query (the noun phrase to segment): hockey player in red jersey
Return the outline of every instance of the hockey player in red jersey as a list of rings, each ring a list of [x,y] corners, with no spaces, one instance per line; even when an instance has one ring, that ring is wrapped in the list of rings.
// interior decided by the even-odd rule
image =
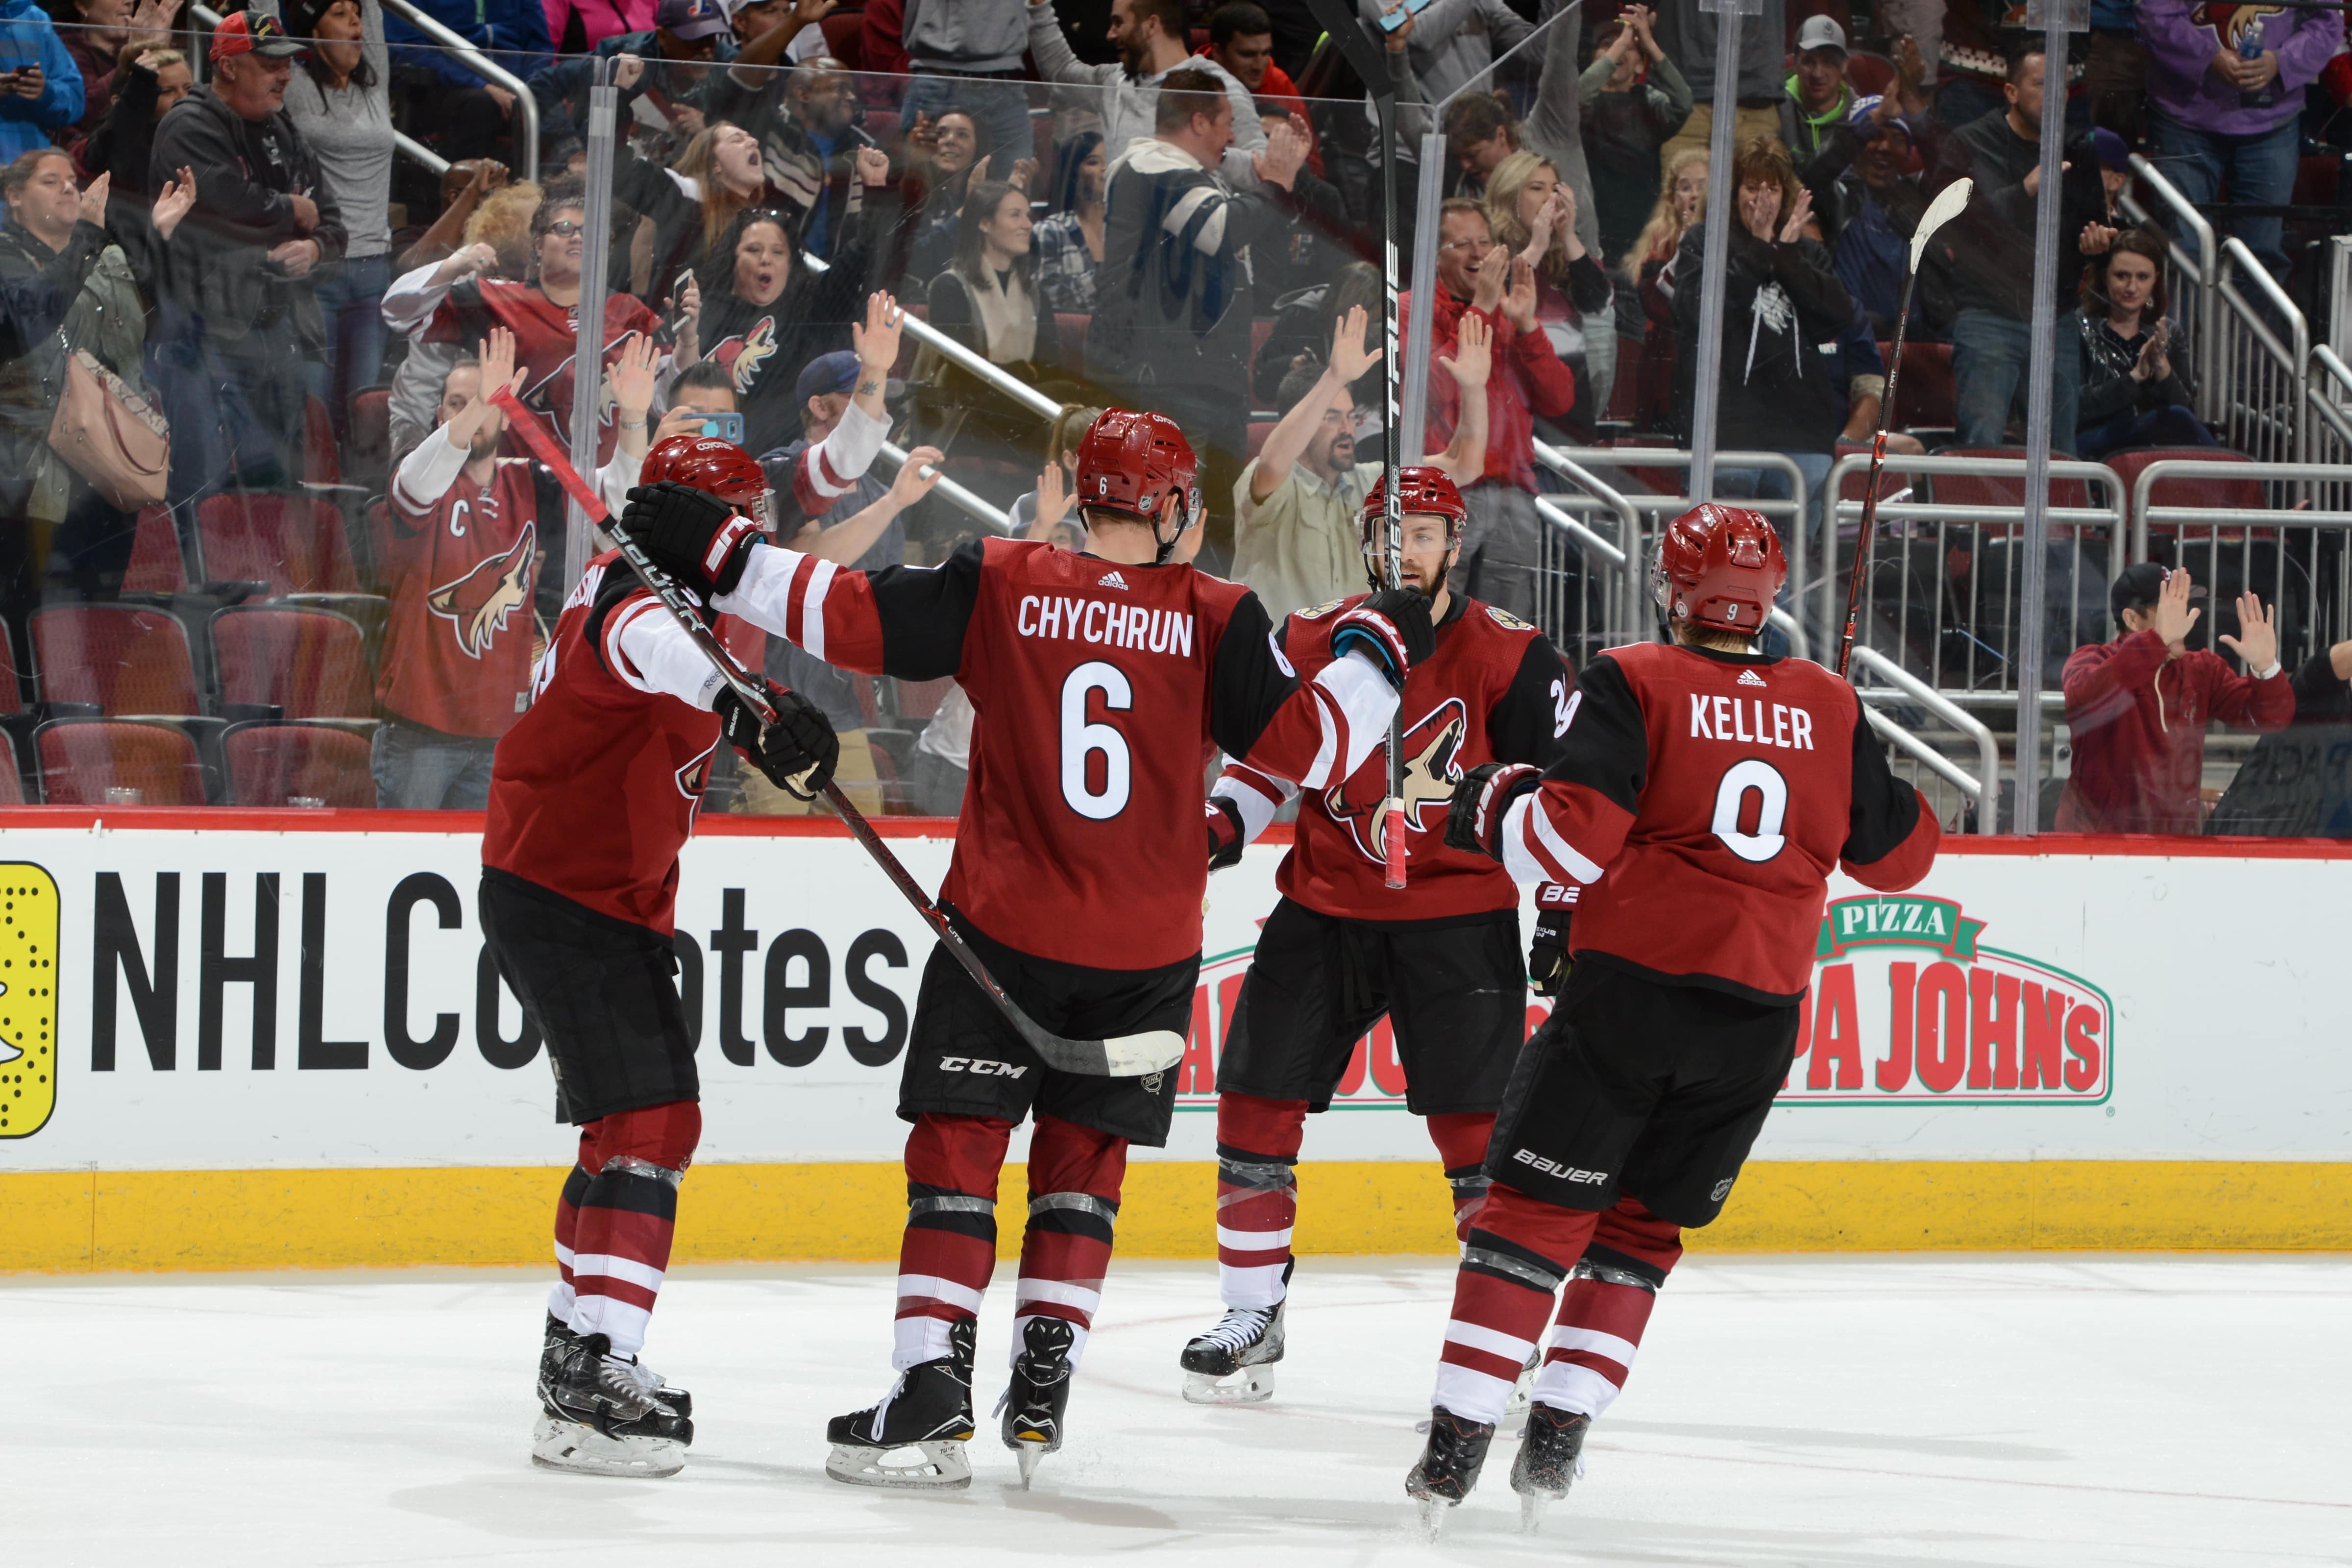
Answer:
[[[795,693],[770,687],[779,721],[764,728],[614,551],[595,557],[565,603],[536,674],[530,708],[498,744],[484,843],[479,910],[486,942],[500,973],[545,1041],[556,1081],[558,1116],[581,1127],[577,1163],[564,1183],[554,1222],[559,1279],[550,1295],[533,1458],[556,1468],[609,1474],[667,1475],[679,1468],[692,1435],[689,1402],[637,1361],[670,1250],[679,1184],[699,1137],[698,1081],[672,949],[678,852],[690,834],[717,745],[723,738],[779,786],[814,795],[830,776],[837,746],[823,715]],[[643,477],[698,489],[757,517],[767,489],[760,464],[723,440],[674,436],[647,454]]]
[[[1434,1392],[1429,1441],[1405,1484],[1433,1525],[1474,1488],[1497,1419],[1565,1280],[1511,1479],[1530,1521],[1569,1489],[1587,1429],[1622,1388],[1657,1292],[1681,1253],[1680,1231],[1709,1224],[1720,1211],[1789,1068],[1831,871],[1886,892],[1910,888],[1931,868],[1939,831],[1916,790],[1893,779],[1852,687],[1818,664],[1755,654],[1751,643],[1787,575],[1772,527],[1756,513],[1707,503],[1675,520],[1662,534],[1652,588],[1675,642],[1629,646],[1595,658],[1580,673],[1560,757],[1548,770],[1498,762],[1469,770],[1450,805],[1447,843],[1498,860],[1516,880],[1583,884],[1570,943],[1574,963],[1551,1016],[1521,1050],[1489,1146],[1487,1202],[1467,1238]]]
[[[1197,1403],[1255,1402],[1272,1395],[1273,1364],[1282,1359],[1297,1189],[1294,1171],[1307,1115],[1327,1109],[1357,1041],[1385,1013],[1393,1026],[1412,1111],[1424,1118],[1452,1189],[1458,1236],[1465,1234],[1484,1197],[1486,1141],[1511,1064],[1526,1034],[1516,884],[1488,858],[1444,847],[1445,808],[1465,769],[1492,761],[1548,767],[1564,731],[1573,677],[1543,634],[1517,616],[1468,597],[1454,576],[1468,514],[1454,481],[1439,468],[1403,469],[1402,579],[1432,601],[1435,651],[1414,668],[1402,699],[1410,883],[1402,892],[1386,888],[1382,805],[1388,791],[1384,754],[1377,750],[1353,775],[1306,795],[1276,883],[1284,896],[1263,927],[1217,1068],[1218,1267],[1224,1318],[1184,1347],[1185,1397]],[[1211,866],[1232,864],[1297,788],[1244,762],[1228,761],[1209,801]],[[1290,616],[1280,637],[1286,655],[1305,675],[1331,658],[1326,628],[1360,595]],[[1377,485],[1362,504],[1358,529],[1371,583],[1385,581],[1384,490]],[[1546,910],[1536,940],[1554,948],[1565,911]]]
[[[995,537],[962,545],[940,567],[859,573],[758,542],[756,531],[696,497],[642,490],[625,521],[664,568],[832,664],[913,680],[954,676],[977,710],[970,782],[940,903],[1006,993],[1045,1029],[1089,1037],[1187,1027],[1202,945],[1203,759],[1212,744],[1265,772],[1320,789],[1349,776],[1381,741],[1410,666],[1432,647],[1426,600],[1409,590],[1374,596],[1331,617],[1336,658],[1303,681],[1275,646],[1269,618],[1253,593],[1169,559],[1201,511],[1194,455],[1165,416],[1113,410],[1097,418],[1079,444],[1076,486],[1087,536],[1083,554]],[[900,1086],[910,1209],[901,1253],[891,1391],[879,1405],[831,1422],[828,1473],[856,1485],[968,1486],[974,1321],[994,1264],[997,1181],[1013,1127],[1034,1116],[1025,1232],[1014,1301],[1013,1363],[1000,1433],[1027,1475],[1063,1439],[1066,1407],[1110,1256],[1128,1145],[1165,1143],[1172,1111],[1173,1073],[1105,1079],[1048,1070],[942,949],[924,971]]]

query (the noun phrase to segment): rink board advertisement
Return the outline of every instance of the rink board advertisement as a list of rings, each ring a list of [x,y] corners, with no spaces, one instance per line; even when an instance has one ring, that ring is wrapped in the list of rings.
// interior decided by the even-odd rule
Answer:
[[[178,814],[12,813],[0,878],[0,1173],[297,1173],[543,1167],[566,1158],[543,1051],[488,960],[478,933],[477,823],[410,816],[408,831],[340,832],[324,814],[237,814],[235,826],[195,830]],[[1797,1061],[1756,1153],[1759,1162],[1984,1166],[2032,1162],[2352,1163],[2352,1057],[2341,1050],[2341,963],[2333,922],[2295,914],[2341,907],[2352,864],[2322,846],[2252,855],[2022,853],[1961,843],[1910,893],[1880,897],[1837,879],[1821,923]],[[828,825],[710,823],[684,854],[677,949],[704,1084],[703,1166],[894,1165],[904,1131],[894,1111],[898,1068],[929,943],[921,922],[853,842]],[[1282,848],[1264,844],[1212,881],[1202,974],[1171,1146],[1138,1160],[1213,1160],[1214,1068]],[[1360,1045],[1331,1113],[1310,1125],[1307,1161],[1426,1163],[1428,1141],[1402,1103],[1403,1077],[1385,1026]],[[935,887],[952,841],[918,832],[890,840],[918,879]]]

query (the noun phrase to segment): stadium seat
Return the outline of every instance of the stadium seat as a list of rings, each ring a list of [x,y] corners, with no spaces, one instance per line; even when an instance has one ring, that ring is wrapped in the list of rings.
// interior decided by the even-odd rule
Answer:
[[[224,704],[276,707],[289,720],[328,718],[366,719],[373,716],[373,690],[361,628],[346,617],[323,609],[236,605],[215,613],[210,628],[221,700]]]
[[[820,23],[827,54],[839,60],[853,73],[862,68],[862,12],[836,12],[824,17]]]
[[[375,805],[375,787],[371,770],[371,742],[362,736],[331,727],[298,724],[252,724],[230,730],[224,742],[231,805],[282,808],[299,800],[315,800],[337,809],[365,809]]]
[[[183,591],[189,585],[185,563],[171,510],[156,504],[142,509],[137,517],[132,548],[122,586],[124,593],[170,595]]]
[[[1259,456],[1265,442],[1279,422],[1278,420],[1253,420],[1248,424],[1246,453],[1247,458],[1254,459]]]
[[[316,484],[334,484],[341,481],[341,465],[340,448],[333,428],[330,411],[322,401],[313,395],[306,400],[304,476],[306,481]]]
[[[1074,312],[1056,312],[1056,322],[1061,343],[1063,363],[1071,374],[1083,381],[1086,374],[1086,340],[1091,322],[1091,314]]]
[[[1906,340],[1892,427],[1906,430],[1948,430],[1956,427],[1956,396],[1950,343]],[[1878,344],[1883,363],[1891,360],[1892,342],[1882,342]]]
[[[350,433],[346,478],[375,493],[385,489],[389,470],[389,385],[362,388],[352,394],[348,412]]]
[[[26,799],[14,741],[5,731],[0,731],[0,806],[25,805]]]
[[[1936,474],[1928,480],[1933,498],[1937,503],[1961,505],[2022,506],[2025,495],[2025,481],[2022,472],[2007,471],[1968,474]],[[2050,482],[2049,505],[2058,508],[2086,508],[2094,504],[2088,480],[2060,479]],[[1936,454],[1943,458],[2022,460],[2027,454],[2024,447],[1950,448]],[[2054,454],[2055,460],[2065,460]]]
[[[1273,318],[1255,318],[1252,322],[1251,342],[1248,359],[1244,363],[1245,366],[1255,367],[1278,322]]]
[[[1604,421],[1629,423],[1635,417],[1640,367],[1645,345],[1644,338],[1619,333],[1617,341],[1617,358],[1608,406],[1603,415]]]
[[[1898,74],[1895,63],[1885,56],[1864,50],[1856,50],[1849,54],[1844,73],[1846,79],[1859,96],[1883,95],[1891,89]]]
[[[258,581],[267,584],[271,595],[358,592],[359,584],[339,510],[331,504],[308,498],[260,492],[239,492],[208,496],[197,507],[197,537],[204,574],[210,580]]]
[[[34,736],[43,800],[51,805],[178,806],[200,806],[207,802],[195,743],[184,732],[165,725],[104,720],[65,720],[41,725]],[[136,791],[136,799],[109,800],[110,789]]]
[[[30,638],[39,690],[47,702],[89,705],[110,718],[129,715],[191,717],[199,713],[199,698],[186,632],[178,619],[167,613],[117,605],[56,605],[35,612],[30,620]]]
[[[12,638],[6,633],[5,628],[0,628],[0,718],[9,718],[22,713],[25,710],[24,699],[16,662]]]
[[[2149,500],[2153,507],[2195,507],[2222,513],[2236,510],[2263,509],[2268,505],[2260,482],[2252,478],[2164,478],[2151,487]],[[2127,525],[2131,520],[2132,496],[2141,471],[2159,461],[2186,460],[2241,463],[2252,461],[2243,454],[2224,448],[2189,447],[2185,448],[2140,448],[2114,453],[2105,461],[2121,479]],[[2177,524],[2151,525],[2151,534],[2168,534],[2179,531]]]

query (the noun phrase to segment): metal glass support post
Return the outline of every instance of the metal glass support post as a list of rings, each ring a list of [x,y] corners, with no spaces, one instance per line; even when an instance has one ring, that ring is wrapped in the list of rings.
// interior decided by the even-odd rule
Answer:
[[[1733,163],[1738,107],[1738,52],[1743,15],[1761,16],[1761,0],[1699,0],[1700,12],[1716,16],[1715,87],[1709,149],[1709,183],[1704,220],[1706,231],[1700,283],[1701,301],[1690,437],[1692,459],[1687,492],[1694,504],[1712,498],[1717,442],[1717,410],[1721,374],[1725,279],[1727,263],[1727,226],[1732,220],[1734,187]]]
[[[573,399],[571,413],[571,461],[579,474],[593,476],[597,468],[600,416],[604,393],[603,368],[618,91],[611,82],[612,63],[599,58],[593,62],[587,128],[583,268],[576,316]],[[565,580],[567,590],[578,584],[591,554],[593,522],[575,500],[567,504]]]
[[[2028,20],[2042,26],[2044,65],[2028,380],[2027,445],[2017,671],[2016,751],[2011,831],[2028,837],[2038,832],[2044,611],[2053,389],[2054,353],[2077,351],[2071,341],[2061,345],[2057,337],[2057,257],[2060,245],[2068,33],[2088,28],[2088,0],[2030,0]],[[1998,780],[1993,779],[1979,806],[1981,812],[1998,813]]]

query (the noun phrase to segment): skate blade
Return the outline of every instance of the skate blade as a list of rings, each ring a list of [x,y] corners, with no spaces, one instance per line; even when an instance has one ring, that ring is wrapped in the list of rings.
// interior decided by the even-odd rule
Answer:
[[[1275,1372],[1271,1363],[1242,1367],[1230,1374],[1187,1372],[1181,1396],[1189,1403],[1209,1405],[1258,1403],[1271,1399],[1275,1391]]]
[[[962,1439],[906,1444],[887,1449],[847,1444],[833,1445],[824,1466],[829,1478],[846,1484],[881,1488],[938,1490],[968,1489],[972,1474]],[[891,1455],[919,1455],[913,1462],[889,1463]]]
[[[1043,1440],[1033,1441],[1024,1439],[1016,1442],[1013,1447],[1020,1470],[1022,1489],[1025,1491],[1029,1489],[1039,1461],[1052,1448]]]
[[[581,1474],[655,1479],[675,1475],[686,1467],[685,1445],[674,1438],[648,1436],[607,1436],[590,1426],[541,1414],[533,1435],[531,1461],[539,1467]]]
[[[1433,1544],[1440,1539],[1446,1522],[1456,1504],[1433,1496],[1424,1495],[1415,1498],[1420,1532],[1425,1541]]]
[[[1530,1492],[1520,1495],[1521,1533],[1532,1535],[1539,1532],[1543,1518],[1550,1504],[1558,1499],[1547,1492]]]

